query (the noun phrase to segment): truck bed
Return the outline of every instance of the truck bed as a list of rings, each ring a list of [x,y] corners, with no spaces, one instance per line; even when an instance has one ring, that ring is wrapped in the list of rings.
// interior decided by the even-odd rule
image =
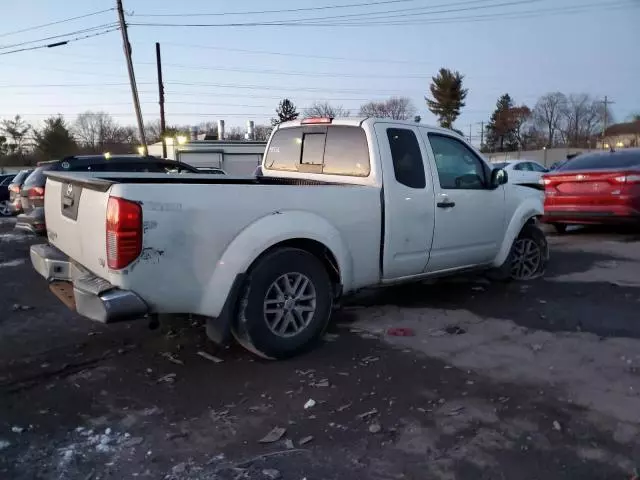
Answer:
[[[241,247],[233,245],[248,239],[256,240],[263,237],[272,241],[309,238],[308,232],[316,232],[323,244],[334,242],[348,255],[347,265],[361,265],[356,277],[349,280],[348,288],[374,284],[379,277],[380,240],[383,232],[380,187],[311,180],[273,177],[239,178],[195,174],[169,175],[117,173],[102,174],[95,172],[91,174],[53,173],[48,176],[45,204],[49,242],[94,274],[120,289],[134,289],[153,311],[215,315],[221,305],[208,294],[222,272],[236,268],[235,262],[246,261],[271,246],[251,243]],[[143,220],[143,248],[140,257],[122,270],[112,270],[106,264],[106,208],[110,196],[122,198],[141,204]],[[235,252],[231,258],[227,256],[230,248]],[[68,202],[70,191],[74,201]],[[214,285],[213,291],[222,289]]]

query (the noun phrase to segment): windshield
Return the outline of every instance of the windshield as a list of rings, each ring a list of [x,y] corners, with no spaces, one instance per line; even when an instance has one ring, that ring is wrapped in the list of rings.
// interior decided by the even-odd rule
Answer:
[[[640,168],[640,150],[634,150],[632,151],[606,152],[587,154],[583,154],[570,160],[556,168],[556,171],[571,171],[580,170],[607,169]]]

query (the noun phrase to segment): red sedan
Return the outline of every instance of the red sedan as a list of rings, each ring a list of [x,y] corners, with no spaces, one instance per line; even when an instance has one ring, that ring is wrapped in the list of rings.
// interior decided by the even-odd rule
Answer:
[[[635,222],[640,225],[640,148],[632,148],[619,151],[587,153],[575,157],[557,169],[544,175],[542,179],[545,188],[544,221],[554,226],[559,233],[564,232],[568,224],[610,224]]]

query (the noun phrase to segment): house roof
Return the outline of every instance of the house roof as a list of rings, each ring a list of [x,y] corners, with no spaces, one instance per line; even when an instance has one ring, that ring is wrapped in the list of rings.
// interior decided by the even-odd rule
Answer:
[[[631,122],[614,124],[607,128],[605,132],[605,136],[610,136],[630,134],[640,134],[640,120],[638,120]]]

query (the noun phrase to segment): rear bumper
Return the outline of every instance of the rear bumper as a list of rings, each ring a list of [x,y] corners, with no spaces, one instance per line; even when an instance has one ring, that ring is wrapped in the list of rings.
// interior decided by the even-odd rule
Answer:
[[[28,213],[24,213],[17,216],[17,221],[15,227],[15,229],[28,232],[39,235],[42,235],[46,233],[46,228],[44,212],[44,208],[38,208],[27,214]]]
[[[31,261],[34,268],[38,273],[50,282],[52,291],[66,304],[77,311],[81,315],[102,323],[111,323],[139,318],[148,312],[148,307],[144,301],[133,292],[116,288],[105,280],[92,274],[85,269],[71,261],[63,252],[48,244],[32,245],[30,252]]]
[[[574,207],[559,205],[545,205],[545,209],[542,221],[548,223],[598,224],[640,222],[640,211],[630,206],[624,205],[607,205],[583,207]]]

